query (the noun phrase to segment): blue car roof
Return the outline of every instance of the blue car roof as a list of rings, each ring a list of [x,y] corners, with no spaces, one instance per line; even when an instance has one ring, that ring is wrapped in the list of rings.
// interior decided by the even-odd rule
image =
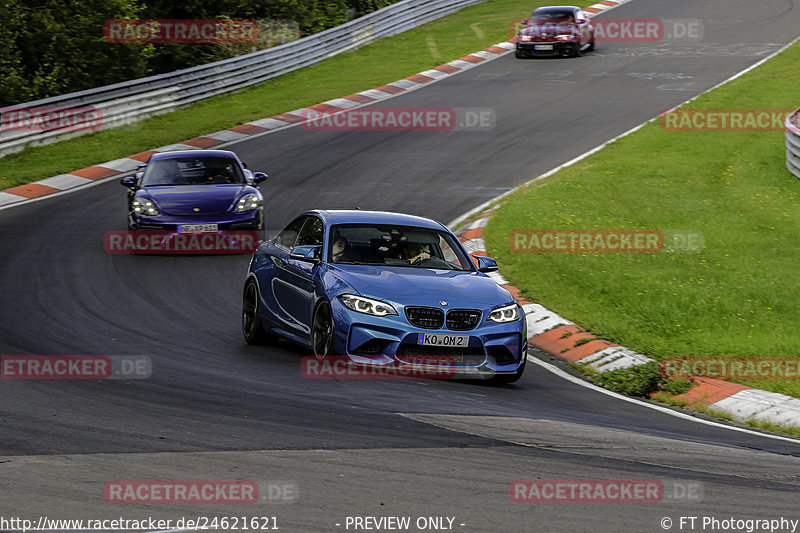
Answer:
[[[434,220],[423,217],[398,213],[382,211],[352,210],[326,210],[317,209],[308,212],[321,216],[328,225],[337,224],[356,224],[360,223],[373,224],[388,224],[421,227],[440,230],[447,229],[444,225]]]
[[[182,157],[189,155],[192,156],[220,157],[225,157],[234,159],[238,159],[234,152],[225,150],[182,150],[178,151],[172,151],[156,153],[150,157],[150,161]]]

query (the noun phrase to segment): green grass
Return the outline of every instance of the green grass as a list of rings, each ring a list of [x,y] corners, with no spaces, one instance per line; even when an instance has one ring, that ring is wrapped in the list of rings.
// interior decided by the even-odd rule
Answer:
[[[213,98],[179,111],[158,116],[127,127],[99,132],[41,147],[31,147],[19,153],[0,158],[0,189],[33,181],[205,134],[386,84],[487,47],[509,38],[508,30],[511,20],[527,17],[536,6],[548,4],[546,0],[533,0],[520,3],[516,0],[490,0],[390,38],[385,38],[358,50],[338,55],[319,64],[268,81],[253,88]],[[587,0],[579,5],[590,5]]]
[[[532,184],[514,193],[494,215],[486,229],[488,252],[499,261],[504,276],[527,296],[599,335],[656,358],[667,356],[800,356],[800,336],[794,332],[800,321],[798,251],[800,231],[800,181],[785,168],[784,134],[779,132],[717,133],[665,132],[656,121],[541,183]],[[612,254],[536,254],[512,252],[508,244],[509,233],[515,229],[600,229],[633,228],[685,229],[703,232],[706,247],[701,253]],[[693,108],[796,108],[800,103],[797,87],[800,45],[796,45],[750,73],[690,103]],[[746,384],[800,397],[800,381],[760,381]]]

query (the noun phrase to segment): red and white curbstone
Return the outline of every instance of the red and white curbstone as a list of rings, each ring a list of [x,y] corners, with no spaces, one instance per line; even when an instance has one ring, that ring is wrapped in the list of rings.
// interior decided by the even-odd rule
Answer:
[[[530,302],[521,297],[519,289],[511,285],[501,276],[493,276],[496,281],[510,291],[523,307],[525,311],[530,344],[542,350],[577,364],[588,364],[600,372],[635,367],[655,360],[629,349],[599,338],[579,326],[538,304]],[[688,392],[676,397],[685,399],[691,407],[702,403],[741,421],[759,421],[800,428],[800,399],[721,380],[697,377],[695,386]],[[487,225],[494,206],[466,221],[458,236],[470,252],[485,256],[486,250],[482,229]]]

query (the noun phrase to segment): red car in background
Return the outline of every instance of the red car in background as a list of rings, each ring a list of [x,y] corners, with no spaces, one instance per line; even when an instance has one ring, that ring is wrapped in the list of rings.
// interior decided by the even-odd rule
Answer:
[[[548,6],[536,9],[528,20],[523,22],[526,26],[516,35],[516,47],[515,54],[517,58],[536,56],[563,56],[578,57],[584,52],[595,50],[595,40],[594,29],[588,15],[578,7],[572,6]]]

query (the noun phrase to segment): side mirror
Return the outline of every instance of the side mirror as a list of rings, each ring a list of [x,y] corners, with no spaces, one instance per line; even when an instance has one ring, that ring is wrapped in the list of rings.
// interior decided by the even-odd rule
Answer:
[[[498,269],[498,265],[495,259],[489,257],[473,255],[472,257],[477,261],[478,271],[485,273],[496,272]]]
[[[587,20],[582,18],[579,18],[575,20],[576,25],[577,24],[584,24],[588,21]]]
[[[293,248],[290,254],[291,259],[317,264],[320,262],[322,245],[305,245]]]
[[[265,173],[261,172],[254,172],[253,175],[253,182],[255,183],[259,183],[265,181],[268,177],[269,176]]]
[[[141,176],[142,172],[137,172],[136,175],[123,177],[120,181],[121,185],[131,188],[137,188],[138,180]]]

